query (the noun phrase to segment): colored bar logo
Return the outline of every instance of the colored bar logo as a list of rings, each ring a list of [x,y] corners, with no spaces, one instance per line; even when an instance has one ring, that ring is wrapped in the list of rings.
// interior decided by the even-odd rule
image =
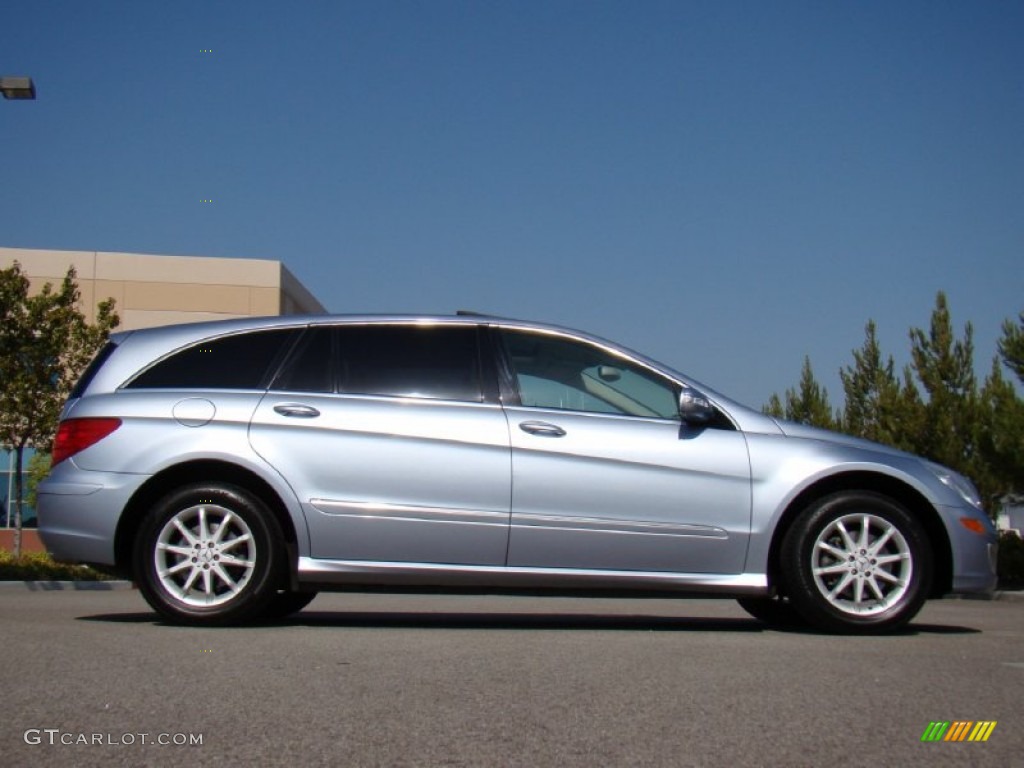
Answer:
[[[961,742],[966,741],[979,742],[988,741],[998,721],[931,721],[920,738],[922,742],[929,742],[946,741]]]

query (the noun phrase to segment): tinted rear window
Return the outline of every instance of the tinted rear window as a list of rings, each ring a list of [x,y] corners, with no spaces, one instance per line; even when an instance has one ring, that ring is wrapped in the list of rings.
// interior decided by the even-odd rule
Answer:
[[[279,373],[273,384],[273,389],[284,391],[328,393],[334,393],[333,372],[333,344],[334,329],[330,327],[315,326],[309,328]]]
[[[474,326],[367,325],[337,328],[337,375],[339,391],[345,393],[412,397],[481,402],[482,398],[477,332]]]
[[[128,388],[211,389],[264,389],[278,364],[298,333],[299,329],[276,329],[236,334],[205,341],[177,352],[146,370],[128,384]]]

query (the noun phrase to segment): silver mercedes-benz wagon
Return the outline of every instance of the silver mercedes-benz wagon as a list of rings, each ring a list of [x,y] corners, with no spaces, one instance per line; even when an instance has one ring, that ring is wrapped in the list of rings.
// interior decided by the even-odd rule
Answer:
[[[457,316],[277,317],[174,326],[116,334],[93,361],[64,408],[54,448],[52,472],[38,490],[40,533],[55,558],[91,564],[133,578],[149,603],[167,621],[210,625],[279,618],[301,609],[321,590],[367,589],[570,593],[697,594],[733,597],[761,621],[839,632],[888,631],[908,623],[929,597],[993,589],[996,534],[970,481],[946,468],[884,446],[777,420],[737,404],[664,365],[597,337],[558,327],[460,312]]]

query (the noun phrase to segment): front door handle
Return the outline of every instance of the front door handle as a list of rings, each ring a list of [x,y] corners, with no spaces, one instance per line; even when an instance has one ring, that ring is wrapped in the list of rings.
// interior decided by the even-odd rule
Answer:
[[[284,416],[298,418],[314,418],[320,415],[320,411],[311,406],[295,403],[285,403],[274,406],[273,410],[277,413]]]
[[[560,427],[550,423],[538,421],[527,421],[519,424],[520,429],[528,433],[540,436],[551,437],[561,437],[566,435],[566,431]]]

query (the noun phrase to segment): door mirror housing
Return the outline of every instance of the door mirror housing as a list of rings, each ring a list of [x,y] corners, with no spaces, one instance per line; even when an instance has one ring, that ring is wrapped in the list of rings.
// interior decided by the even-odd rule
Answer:
[[[714,419],[715,411],[711,403],[703,394],[692,388],[684,386],[679,395],[679,414],[682,422],[691,425],[706,425]]]

